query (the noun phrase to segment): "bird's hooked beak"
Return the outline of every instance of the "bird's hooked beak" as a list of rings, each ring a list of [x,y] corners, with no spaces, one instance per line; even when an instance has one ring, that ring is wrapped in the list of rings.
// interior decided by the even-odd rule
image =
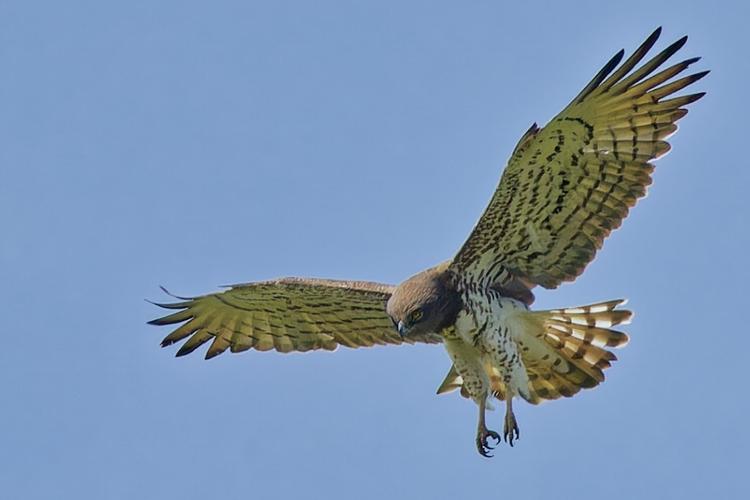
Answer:
[[[399,334],[402,338],[406,336],[408,332],[409,328],[405,325],[403,321],[399,321],[397,326],[397,330]]]

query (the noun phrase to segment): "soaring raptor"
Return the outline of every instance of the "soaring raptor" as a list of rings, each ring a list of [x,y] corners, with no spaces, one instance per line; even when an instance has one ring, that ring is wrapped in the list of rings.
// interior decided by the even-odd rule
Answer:
[[[453,363],[437,393],[457,390],[479,406],[476,446],[484,457],[502,439],[485,425],[485,410],[491,396],[505,402],[504,439],[512,445],[520,432],[511,405],[517,396],[531,403],[573,396],[582,388],[593,388],[604,380],[603,372],[616,359],[609,349],[626,345],[628,335],[610,328],[628,321],[632,312],[618,308],[625,301],[615,300],[579,307],[531,312],[534,285],[551,289],[580,275],[612,230],[617,228],[650,184],[654,161],[671,149],[665,139],[677,130],[676,122],[687,114],[685,106],[701,98],[704,92],[672,96],[709,73],[704,71],[676,78],[700,58],[691,58],[656,71],[687,42],[684,36],[645,63],[639,64],[660,36],[660,27],[623,63],[624,50],[617,53],[558,115],[541,129],[534,123],[523,135],[513,151],[492,199],[465,243],[452,259],[419,273],[397,286],[369,282],[292,278],[235,285],[223,292],[191,298],[176,297],[180,302],[157,305],[176,312],[150,322],[155,325],[181,324],[162,341],[164,347],[187,339],[177,352],[180,357],[211,341],[205,358],[212,358],[228,349],[235,353],[250,349],[286,352],[420,342],[443,343]]]

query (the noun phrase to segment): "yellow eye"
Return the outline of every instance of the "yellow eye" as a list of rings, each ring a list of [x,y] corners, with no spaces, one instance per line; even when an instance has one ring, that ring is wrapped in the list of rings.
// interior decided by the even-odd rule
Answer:
[[[421,320],[423,316],[423,311],[419,309],[417,309],[410,314],[410,323],[415,323]]]

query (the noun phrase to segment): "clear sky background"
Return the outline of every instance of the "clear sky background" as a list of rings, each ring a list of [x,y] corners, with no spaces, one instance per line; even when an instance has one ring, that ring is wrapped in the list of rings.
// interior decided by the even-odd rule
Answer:
[[[0,497],[9,499],[404,498],[749,498],[748,493],[748,246],[748,64],[747,11],[742,2],[647,2],[267,1],[4,1],[0,1],[0,292],[4,346],[0,353]],[[703,55],[695,70],[714,70],[691,91],[709,91],[681,123],[670,154],[658,162],[654,186],[580,280],[554,291],[538,290],[536,308],[570,306],[627,296],[637,316],[628,330],[632,338],[603,386],[568,400],[516,407],[522,437],[514,449],[501,445],[491,461],[479,457],[474,446],[476,408],[456,395],[434,395],[450,363],[441,346],[387,347],[301,355],[249,352],[204,361],[199,353],[178,360],[158,343],[168,330],[145,325],[162,312],[143,299],[164,300],[159,284],[185,296],[215,291],[218,285],[293,275],[364,279],[395,283],[454,254],[480,215],[517,140],[533,121],[544,123],[561,109],[617,50],[631,51],[659,24],[665,29],[657,50],[687,33],[691,40],[675,59]],[[489,414],[490,427],[502,430],[502,412]]]

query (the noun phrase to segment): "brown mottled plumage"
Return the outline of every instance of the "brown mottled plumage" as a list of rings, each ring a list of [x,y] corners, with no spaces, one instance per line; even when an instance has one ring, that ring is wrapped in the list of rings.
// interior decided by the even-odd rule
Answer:
[[[476,444],[481,455],[490,456],[488,438],[501,439],[485,425],[485,409],[491,396],[506,402],[503,437],[512,445],[520,432],[511,406],[516,395],[531,403],[571,396],[604,381],[603,371],[617,358],[608,350],[626,344],[628,336],[610,328],[628,322],[632,312],[616,308],[624,302],[619,300],[566,309],[530,311],[534,286],[553,288],[578,276],[593,258],[610,232],[618,227],[651,182],[652,162],[671,148],[665,139],[677,130],[676,122],[687,113],[685,106],[701,98],[705,93],[671,96],[709,73],[705,71],[674,79],[699,58],[688,59],[657,72],[658,68],[685,44],[685,36],[645,63],[640,64],[662,32],[658,28],[622,65],[623,51],[618,52],[562,112],[542,128],[532,125],[517,144],[490,203],[454,259],[417,274],[397,287],[367,282],[293,278],[231,286],[228,291],[158,305],[176,312],[150,322],[156,325],[181,324],[161,342],[165,346],[185,340],[176,355],[182,356],[211,341],[205,358],[211,358],[229,349],[234,352],[252,349],[286,352],[420,342],[431,343],[443,342],[453,363],[437,393],[459,389],[462,395],[475,401],[479,409]]]
[[[334,350],[340,345],[353,348],[377,345],[420,342],[437,343],[442,341],[440,336],[435,332],[403,338],[396,332],[384,311],[384,305],[396,287],[371,282],[330,280],[310,278],[286,278],[272,281],[234,285],[228,291],[192,298],[176,297],[183,302],[156,305],[179,311],[149,323],[154,325],[183,324],[162,340],[162,346],[167,346],[188,338],[178,351],[177,356],[187,355],[208,341],[212,341],[205,357],[209,359],[225,351],[239,352],[251,349],[263,351],[274,349],[280,352],[319,350]]]
[[[424,271],[408,279],[398,286],[387,302],[386,311],[401,335],[405,337],[421,336],[431,332],[440,332],[453,325],[459,312],[463,307],[460,295],[457,291],[453,275],[447,272],[447,263]],[[423,315],[415,321],[415,314]]]

